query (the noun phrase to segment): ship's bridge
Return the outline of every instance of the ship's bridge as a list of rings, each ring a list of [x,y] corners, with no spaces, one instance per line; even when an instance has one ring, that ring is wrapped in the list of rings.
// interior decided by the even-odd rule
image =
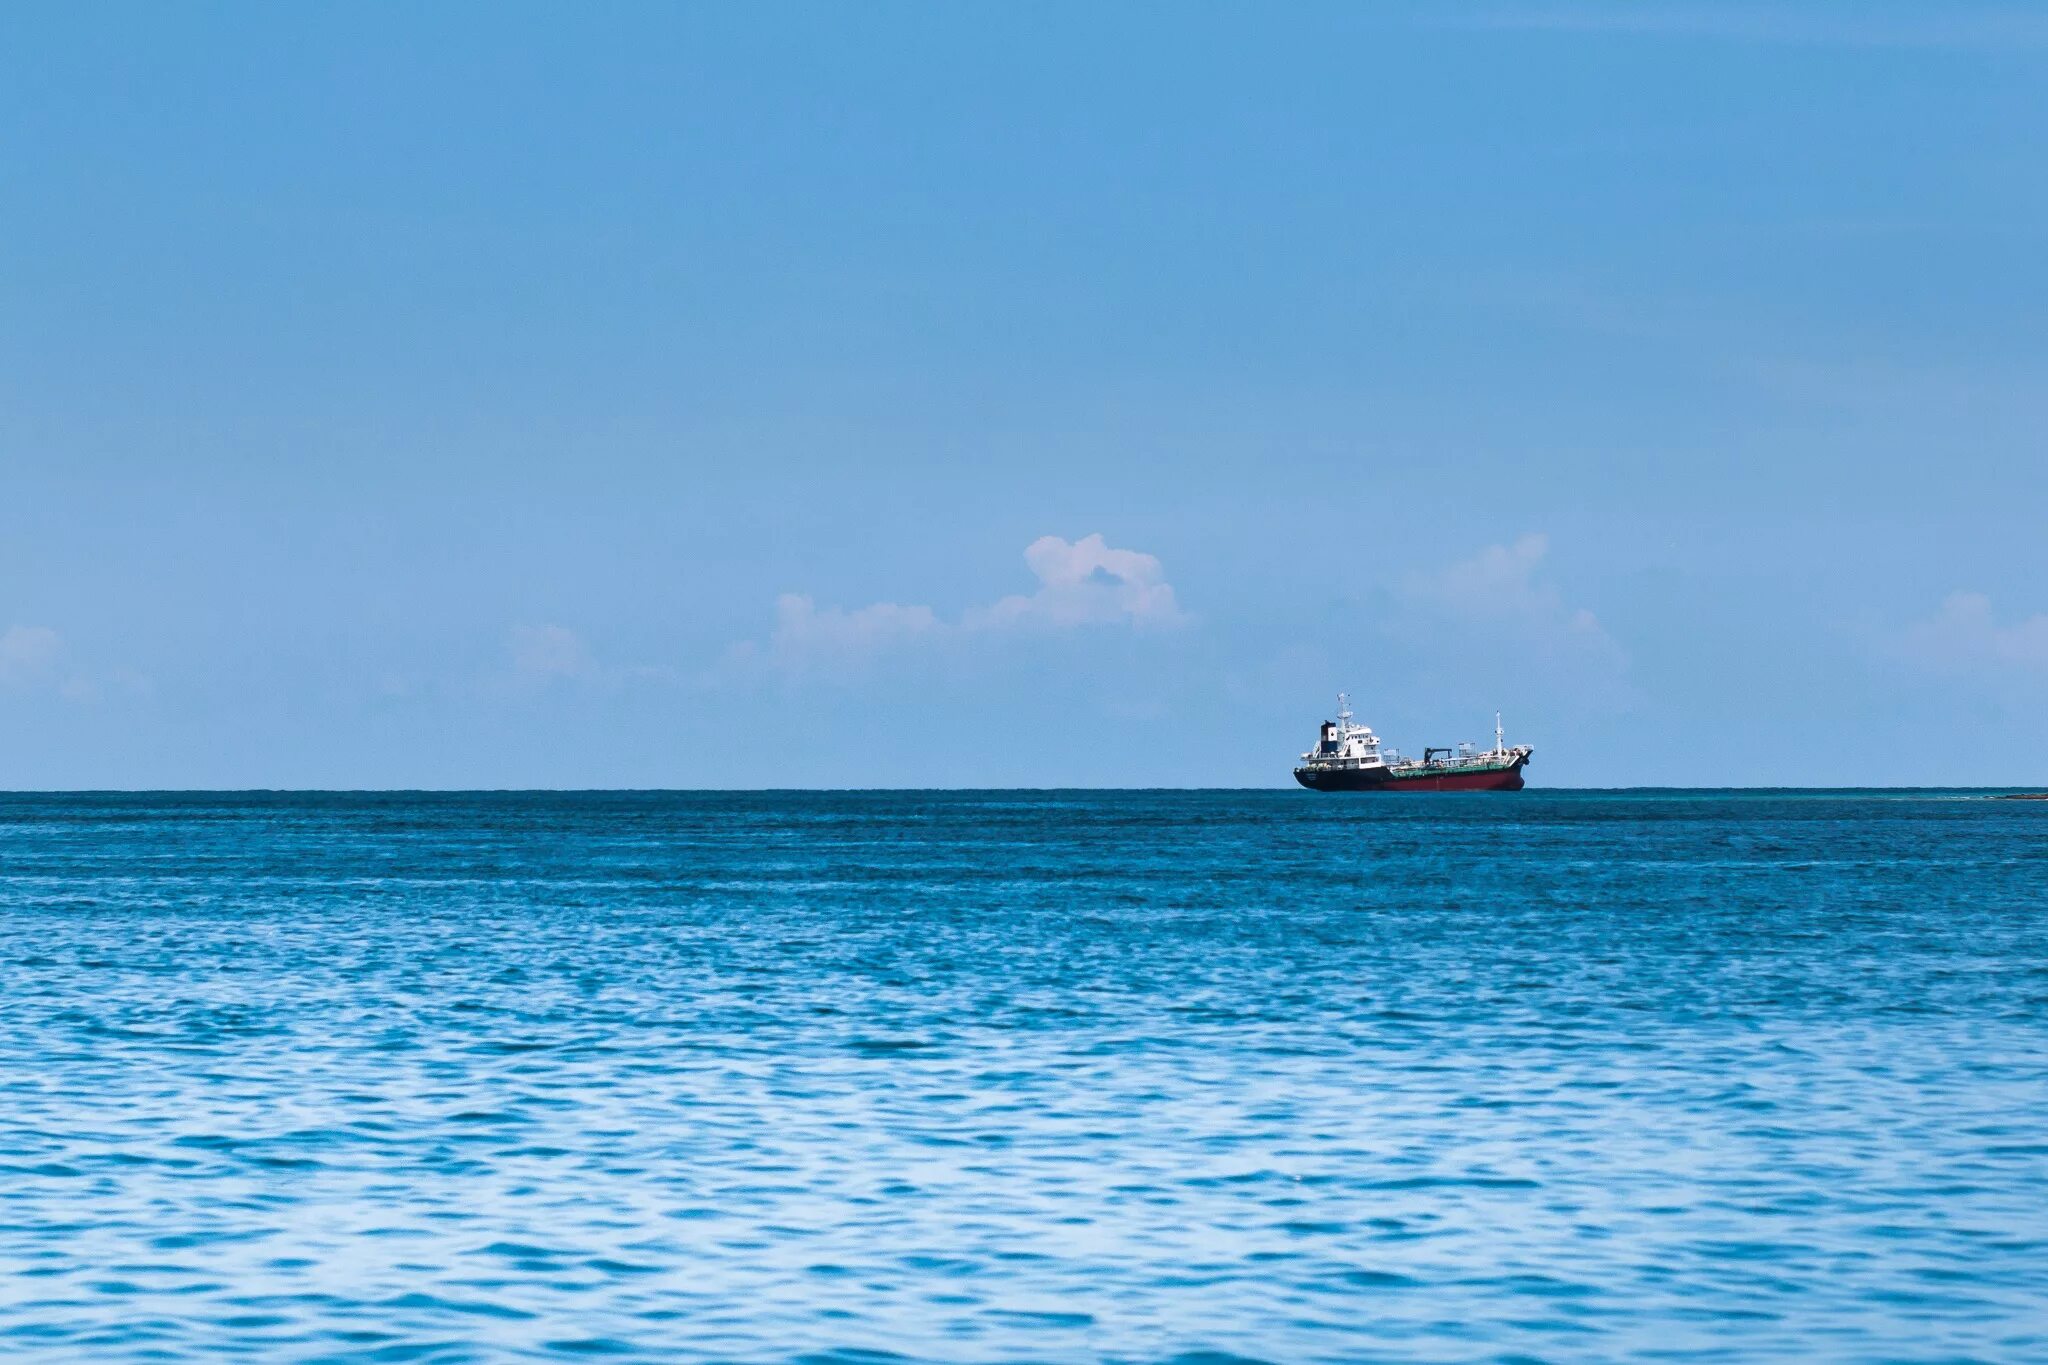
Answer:
[[[1360,768],[1380,765],[1383,761],[1378,739],[1370,727],[1352,723],[1353,714],[1346,698],[1340,695],[1337,720],[1322,723],[1317,746],[1300,757],[1307,765],[1319,768]]]

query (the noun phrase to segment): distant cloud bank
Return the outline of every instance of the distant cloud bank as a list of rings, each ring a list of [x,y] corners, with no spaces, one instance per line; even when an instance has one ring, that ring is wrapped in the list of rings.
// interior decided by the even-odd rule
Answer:
[[[1047,534],[1026,547],[1022,557],[1039,584],[1033,592],[1007,595],[987,605],[969,607],[950,623],[929,606],[879,602],[856,608],[818,605],[811,595],[790,592],[777,597],[775,626],[764,639],[743,641],[729,647],[714,676],[729,677],[764,670],[789,674],[820,667],[866,664],[887,651],[938,638],[1098,627],[1123,627],[1145,630],[1178,628],[1190,622],[1155,555],[1110,546],[1100,533],[1072,541]]]

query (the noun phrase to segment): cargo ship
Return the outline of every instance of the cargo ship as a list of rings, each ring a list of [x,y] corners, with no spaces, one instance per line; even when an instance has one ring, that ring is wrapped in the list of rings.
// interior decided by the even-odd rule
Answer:
[[[1479,752],[1472,744],[1425,748],[1422,759],[1406,758],[1395,749],[1385,748],[1370,727],[1355,724],[1346,694],[1339,694],[1336,720],[1322,723],[1317,747],[1303,754],[1293,776],[1304,787],[1319,791],[1416,792],[1469,791],[1514,791],[1525,785],[1522,773],[1534,750],[1528,745],[1506,746],[1498,712],[1493,749]]]

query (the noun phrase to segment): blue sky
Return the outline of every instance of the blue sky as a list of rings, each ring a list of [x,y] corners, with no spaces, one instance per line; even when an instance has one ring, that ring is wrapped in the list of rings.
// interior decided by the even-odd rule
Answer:
[[[1345,686],[1366,718],[1404,747],[1486,737],[1499,707],[1543,784],[2048,784],[2048,176],[2048,14],[1972,3],[1925,5],[460,6],[17,6],[0,33],[0,786],[1273,785]]]

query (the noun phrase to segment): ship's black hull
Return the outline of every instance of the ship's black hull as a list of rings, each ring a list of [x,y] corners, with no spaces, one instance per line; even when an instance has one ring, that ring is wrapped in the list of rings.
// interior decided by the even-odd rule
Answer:
[[[1453,766],[1405,771],[1382,767],[1327,770],[1296,768],[1295,777],[1302,786],[1316,791],[1388,792],[1515,791],[1525,786],[1521,771],[1528,759],[1519,755],[1506,764],[1464,767]]]

